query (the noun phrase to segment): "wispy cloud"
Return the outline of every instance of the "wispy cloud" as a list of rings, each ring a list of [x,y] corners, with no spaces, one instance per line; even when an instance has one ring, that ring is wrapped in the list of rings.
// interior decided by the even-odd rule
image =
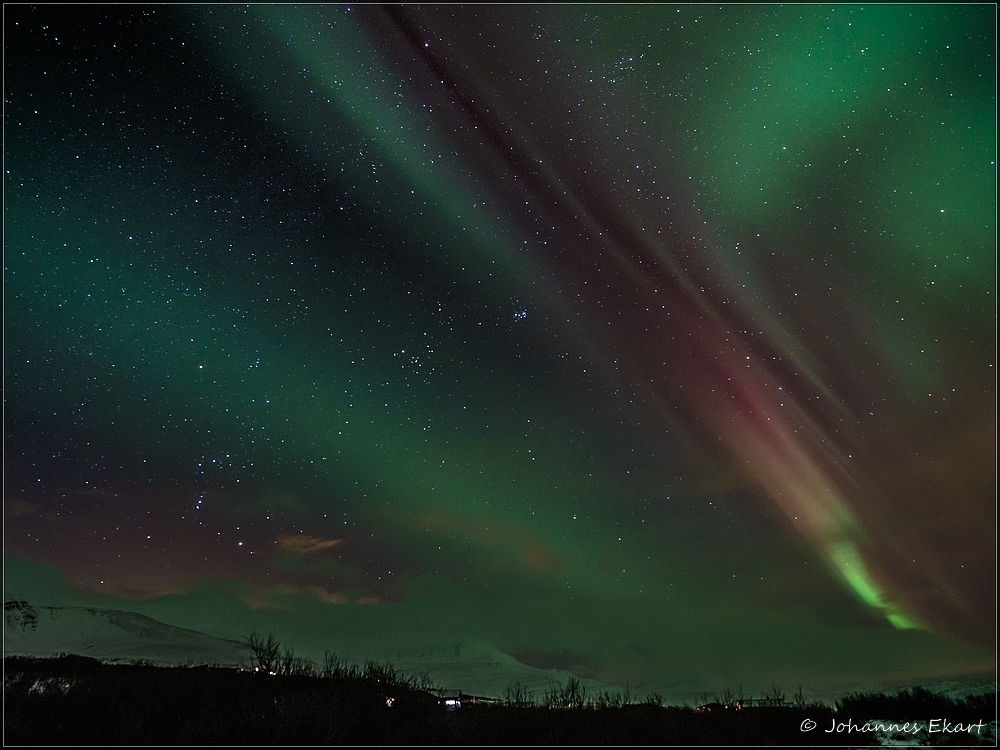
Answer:
[[[310,599],[318,600],[323,603],[336,605],[355,604],[365,605],[382,603],[382,599],[376,596],[359,596],[352,592],[342,591],[331,591],[321,586],[300,586],[290,583],[283,583],[270,587],[248,587],[239,593],[239,598],[248,606],[254,609],[297,610],[307,606]]]
[[[332,548],[341,543],[343,539],[327,539],[301,534],[296,535],[288,534],[278,535],[277,541],[280,549],[293,554],[302,556],[314,554]]]

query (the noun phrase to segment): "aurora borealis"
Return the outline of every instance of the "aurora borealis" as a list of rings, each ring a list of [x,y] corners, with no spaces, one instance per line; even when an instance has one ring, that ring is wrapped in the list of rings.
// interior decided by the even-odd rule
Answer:
[[[996,7],[991,5],[492,5],[6,6],[5,11],[5,587],[12,592],[133,609],[181,626],[234,637],[251,622],[307,648],[426,648],[482,641],[526,663],[631,685],[848,685],[995,671],[996,593]]]

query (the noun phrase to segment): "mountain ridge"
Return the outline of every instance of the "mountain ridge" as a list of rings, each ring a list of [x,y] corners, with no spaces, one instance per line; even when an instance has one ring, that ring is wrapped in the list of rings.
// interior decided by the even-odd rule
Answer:
[[[254,662],[253,652],[246,643],[166,623],[136,612],[80,606],[33,606],[24,601],[5,601],[4,656],[50,657],[66,654],[88,656],[109,662],[140,661],[162,666],[209,665],[249,668]],[[390,650],[376,658],[339,651],[337,656],[361,663],[369,660],[389,663],[402,673],[426,674],[431,682],[444,690],[460,690],[469,694],[499,697],[516,683],[539,701],[547,691],[560,688],[572,677],[591,693],[619,690],[619,686],[580,677],[565,669],[539,668],[524,663],[485,641],[465,641],[435,648]],[[995,679],[988,676],[963,676],[950,679],[933,678],[899,685],[895,690],[920,687],[955,698],[995,689]],[[666,701],[678,704],[690,703],[698,693],[691,686],[675,685],[661,693]],[[633,700],[642,700],[647,696],[642,685],[632,685]],[[296,649],[296,655],[316,658],[315,654]]]
[[[243,642],[209,635],[199,631],[167,624],[140,613],[79,606],[32,606],[22,601],[5,602],[4,655],[41,657],[71,654],[94,657],[104,661],[142,661],[162,666],[210,664],[219,666],[248,667],[253,664],[253,651]],[[544,689],[566,682],[572,673],[561,670],[541,670],[522,663],[487,643],[463,642],[450,647],[386,654],[380,661],[388,661],[398,670],[413,674],[426,673],[433,683],[445,690],[457,690],[482,695],[499,696],[516,681],[540,698]],[[608,688],[597,681],[581,679],[581,683],[592,689]],[[369,658],[356,658],[361,663]]]
[[[79,606],[69,607],[33,607],[24,602],[5,602],[4,655],[31,656],[52,656],[65,653],[82,655],[107,660],[142,660],[161,665],[190,664],[216,664],[222,666],[249,666],[253,654],[246,644],[209,635],[198,631],[166,624],[142,614],[118,610],[104,610]]]

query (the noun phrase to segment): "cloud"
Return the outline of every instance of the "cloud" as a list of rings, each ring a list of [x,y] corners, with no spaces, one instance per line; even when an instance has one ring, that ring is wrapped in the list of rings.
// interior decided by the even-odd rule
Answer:
[[[301,534],[296,535],[288,534],[278,535],[277,541],[279,548],[283,551],[302,556],[314,554],[334,547],[341,543],[343,539],[327,539]]]
[[[308,611],[317,603],[333,605],[362,605],[379,604],[384,601],[376,596],[363,596],[356,590],[330,591],[326,587],[315,585],[306,585],[302,586],[287,582],[268,587],[262,587],[244,584],[233,590],[233,594],[246,605],[252,609],[266,609],[286,611]]]

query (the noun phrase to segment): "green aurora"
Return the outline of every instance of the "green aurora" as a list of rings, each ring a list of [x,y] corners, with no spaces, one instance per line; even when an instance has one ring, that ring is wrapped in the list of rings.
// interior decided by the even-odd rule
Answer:
[[[995,672],[996,553],[996,7],[982,5],[476,6],[6,6],[5,11],[5,588],[36,603],[117,607],[228,638],[267,628],[308,654],[331,650],[380,655],[485,643],[535,667],[568,669],[593,680],[683,691],[780,683],[826,689]]]

